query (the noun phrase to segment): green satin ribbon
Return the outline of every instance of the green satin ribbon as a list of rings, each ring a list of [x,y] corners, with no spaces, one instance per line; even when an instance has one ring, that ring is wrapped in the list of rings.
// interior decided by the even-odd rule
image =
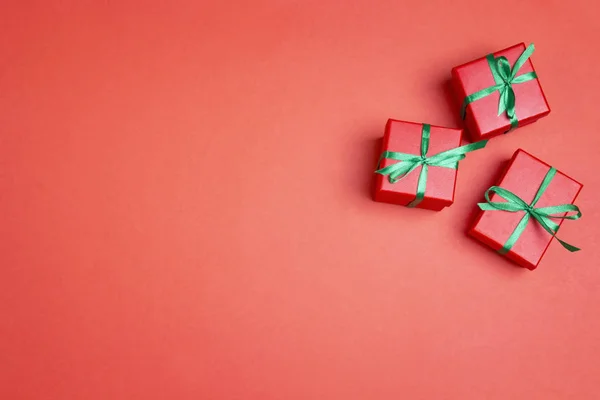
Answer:
[[[537,78],[536,72],[530,72],[517,76],[516,75],[520,69],[535,50],[534,44],[530,44],[517,60],[511,70],[510,64],[504,55],[496,58],[491,54],[486,56],[489,66],[496,84],[465,97],[461,111],[461,117],[465,119],[467,106],[474,101],[481,99],[490,95],[497,91],[501,92],[498,107],[498,116],[505,112],[511,123],[511,129],[518,127],[518,121],[515,112],[516,97],[512,85],[526,82]]]
[[[523,217],[498,253],[504,254],[508,253],[522,234],[531,218],[535,219],[544,229],[560,242],[563,247],[572,252],[581,250],[555,237],[560,226],[551,219],[561,219],[578,220],[582,215],[578,207],[572,204],[566,204],[554,206],[537,208],[535,206],[538,201],[546,190],[557,172],[555,168],[550,168],[532,202],[528,204],[516,195],[508,190],[500,187],[494,186],[490,188],[486,191],[485,196],[487,203],[478,203],[480,210],[489,211],[497,210],[511,212],[525,212]],[[494,202],[490,200],[490,193],[495,193],[507,202]]]
[[[427,154],[429,147],[431,125],[427,124],[423,124],[420,152],[422,154],[418,155],[388,151],[383,152],[378,163],[376,173],[383,175],[387,175],[390,183],[395,183],[402,179],[421,165],[422,167],[418,181],[416,197],[412,202],[408,204],[408,207],[415,207],[422,201],[425,195],[428,173],[428,166],[435,166],[456,169],[459,161],[466,157],[466,153],[483,148],[487,144],[487,140],[474,143],[438,153],[428,157]],[[380,169],[380,164],[385,159],[391,159],[401,161]]]

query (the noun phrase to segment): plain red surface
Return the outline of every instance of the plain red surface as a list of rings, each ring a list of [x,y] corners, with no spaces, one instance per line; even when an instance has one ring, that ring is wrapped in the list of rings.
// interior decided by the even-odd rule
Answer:
[[[520,149],[515,152],[501,178],[495,185],[509,190],[518,196],[529,204],[534,198],[550,167],[547,163]],[[485,243],[497,251],[502,248],[522,218],[524,213],[512,213],[496,211],[481,211],[477,217],[469,232],[474,237]],[[541,225],[531,220],[515,244],[505,256],[523,267],[533,270],[539,265],[553,238]],[[583,187],[580,183],[557,170],[556,174],[536,204],[536,207],[545,207],[563,204],[572,204]],[[498,196],[494,194],[489,198],[493,201],[504,201]],[[553,220],[560,225],[565,221],[560,219]],[[569,243],[568,238],[561,238]],[[577,223],[572,220],[568,223]]]
[[[600,260],[598,148],[600,70],[597,66],[598,2],[505,0],[497,9],[480,0],[386,1],[355,0],[257,1],[48,1],[2,0],[0,8],[0,399],[121,399],[275,399],[476,399],[597,399],[600,388]],[[534,60],[553,110],[548,118],[496,139],[461,162],[454,205],[439,213],[373,202],[370,190],[383,127],[388,117],[459,127],[450,84],[451,67],[520,41],[537,44]],[[553,244],[535,273],[519,268],[466,235],[484,190],[496,181],[497,173],[517,148],[524,148],[586,185],[577,201],[584,218],[562,226],[560,234],[584,250],[572,254]]]
[[[457,173],[457,169],[429,166],[427,184],[424,197],[416,207],[430,210],[439,211],[453,203]],[[422,134],[423,124],[389,119],[385,127],[385,132],[382,143],[382,152],[391,151],[420,155],[421,151]],[[416,198],[417,187],[422,167],[418,167],[396,183],[389,183],[389,177],[378,174],[374,174],[374,200],[384,202],[406,206]],[[429,145],[427,155],[431,156],[460,146],[462,138],[462,129],[455,129],[436,126],[431,126]],[[399,162],[391,159],[383,159],[380,164],[380,169]]]
[[[505,113],[498,115],[499,92],[495,92],[490,95],[473,102],[468,106],[465,121],[470,136],[473,141],[488,139],[504,134],[511,129],[510,120]],[[487,88],[496,84],[485,55],[478,59],[459,66],[452,69],[452,76],[457,99],[458,111],[462,107],[463,101],[466,96]],[[515,113],[519,121],[518,127],[522,127],[534,122],[550,113],[550,108],[541,86],[539,72],[538,79],[512,85],[516,98]],[[494,53],[494,57],[506,57],[512,68],[517,60],[526,49],[525,43],[521,43]],[[519,70],[517,76],[535,71],[532,60],[540,50],[536,49]]]

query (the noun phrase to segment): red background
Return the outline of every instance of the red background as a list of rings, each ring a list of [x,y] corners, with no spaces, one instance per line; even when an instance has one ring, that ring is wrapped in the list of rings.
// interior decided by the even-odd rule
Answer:
[[[0,398],[5,399],[502,399],[596,399],[600,390],[600,288],[598,134],[600,85],[598,3],[590,0],[482,1],[259,0],[255,1],[41,1],[3,0],[0,4]],[[553,112],[544,120],[496,139],[461,163],[454,206],[438,213],[372,202],[369,192],[378,144],[388,117],[457,127],[457,107],[450,107],[450,68],[521,41],[536,43],[533,60]],[[477,202],[517,147],[522,147],[586,185],[578,200],[584,219],[563,224],[561,236],[584,250],[571,255],[554,242],[535,273],[517,267],[465,235]]]

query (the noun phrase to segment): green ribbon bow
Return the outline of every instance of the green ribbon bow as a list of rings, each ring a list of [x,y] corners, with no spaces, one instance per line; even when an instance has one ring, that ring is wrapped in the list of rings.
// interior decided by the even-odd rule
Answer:
[[[487,140],[482,141],[463,146],[439,153],[428,157],[427,154],[429,147],[431,125],[427,124],[423,124],[422,131],[421,147],[420,148],[422,154],[418,155],[388,151],[383,152],[378,163],[376,173],[383,175],[388,175],[388,179],[391,184],[395,183],[402,179],[421,165],[422,167],[418,181],[416,198],[407,207],[415,207],[424,199],[428,174],[428,166],[435,166],[456,169],[459,161],[466,157],[466,153],[483,148],[487,144]],[[401,161],[380,169],[380,164],[385,159],[391,159]]]
[[[514,91],[512,85],[526,82],[537,78],[536,72],[530,72],[516,76],[519,70],[535,50],[535,46],[531,43],[517,60],[512,68],[506,57],[503,56],[496,58],[491,54],[486,56],[488,63],[496,84],[492,86],[479,91],[465,97],[461,111],[461,117],[465,119],[467,106],[473,102],[488,96],[497,91],[500,91],[500,96],[498,110],[498,116],[505,112],[510,120],[512,130],[518,126],[518,120],[515,113],[515,106],[516,100]]]
[[[486,191],[485,196],[487,203],[478,203],[480,210],[489,211],[497,210],[511,212],[526,212],[504,245],[499,251],[502,255],[508,253],[522,234],[531,218],[535,219],[544,229],[560,242],[563,247],[572,252],[581,250],[555,237],[560,226],[551,219],[561,219],[578,220],[582,215],[578,207],[572,204],[566,204],[554,206],[537,208],[535,206],[538,201],[547,188],[557,172],[555,168],[551,167],[544,179],[539,189],[532,202],[528,204],[516,195],[508,190],[497,186],[493,186]],[[490,193],[495,193],[507,202],[494,202],[490,200]]]

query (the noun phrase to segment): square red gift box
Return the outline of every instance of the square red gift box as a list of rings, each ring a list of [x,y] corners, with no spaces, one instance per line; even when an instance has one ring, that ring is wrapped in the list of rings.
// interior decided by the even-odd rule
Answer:
[[[458,162],[464,158],[466,152],[476,150],[485,146],[486,142],[475,143],[460,147],[462,136],[462,130],[395,120],[390,119],[387,123],[383,140],[382,153],[378,167],[374,189],[374,200],[406,206],[422,208],[438,211],[453,204]]]
[[[527,47],[522,43],[456,67],[452,69],[452,80],[455,92],[462,105],[461,113],[471,138],[474,141],[491,138],[506,133],[512,129],[532,123],[549,114],[550,109],[531,61],[529,57],[534,50],[533,44]]]
[[[582,187],[580,183],[519,148],[515,153],[497,185],[489,189],[486,193],[487,202],[478,204],[481,210],[469,232],[470,235],[481,241],[521,266],[533,270],[538,266],[563,219],[578,219],[581,215],[579,209],[573,204]],[[564,247],[571,251],[580,250],[557,238]]]

